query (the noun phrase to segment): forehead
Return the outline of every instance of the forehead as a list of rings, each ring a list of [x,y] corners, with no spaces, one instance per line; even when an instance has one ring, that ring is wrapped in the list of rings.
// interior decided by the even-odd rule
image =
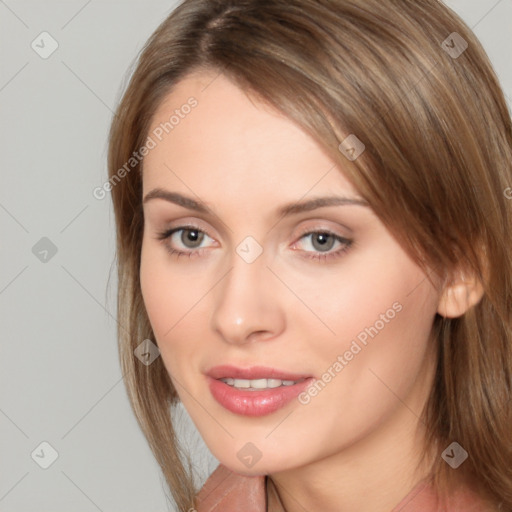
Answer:
[[[317,193],[357,193],[344,176],[342,171],[319,144],[296,124],[272,107],[248,95],[224,75],[213,72],[195,72],[179,82],[159,106],[152,121],[149,133],[156,145],[144,159],[144,194],[151,188],[169,186],[184,190],[185,184],[196,193],[209,194],[222,189],[225,198],[247,195],[248,200],[263,192],[278,199],[299,199],[314,188]]]

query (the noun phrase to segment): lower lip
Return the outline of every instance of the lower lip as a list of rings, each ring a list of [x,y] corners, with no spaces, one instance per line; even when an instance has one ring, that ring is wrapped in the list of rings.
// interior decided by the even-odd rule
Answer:
[[[293,385],[255,391],[240,390],[229,385],[219,380],[208,377],[210,391],[215,400],[226,409],[235,414],[254,417],[262,416],[270,414],[284,407],[300,394],[309,384],[313,378],[308,378],[303,381]]]

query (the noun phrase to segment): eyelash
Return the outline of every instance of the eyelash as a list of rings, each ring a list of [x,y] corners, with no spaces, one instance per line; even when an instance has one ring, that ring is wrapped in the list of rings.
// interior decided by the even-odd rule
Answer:
[[[342,247],[335,251],[326,253],[319,252],[305,251],[307,255],[303,257],[313,260],[324,262],[340,257],[346,253],[354,244],[352,240],[340,236],[328,230],[318,230],[314,231],[306,231],[297,239],[300,240],[309,235],[325,234],[334,237],[335,241],[341,243]],[[196,231],[210,237],[205,231],[194,225],[188,225],[186,226],[181,226],[165,231],[158,233],[156,238],[162,242],[170,255],[177,258],[184,256],[192,257],[201,255],[202,249],[195,250],[183,251],[171,248],[166,242],[174,233],[187,230]]]

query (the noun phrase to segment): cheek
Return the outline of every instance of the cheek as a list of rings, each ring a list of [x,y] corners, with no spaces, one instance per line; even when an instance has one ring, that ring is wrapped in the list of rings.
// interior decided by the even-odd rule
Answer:
[[[142,245],[140,279],[141,290],[146,310],[154,333],[161,350],[165,341],[181,317],[186,313],[185,306],[189,301],[187,295],[191,293],[191,289],[182,287],[170,276],[169,265],[165,260],[164,252],[152,246],[152,241],[144,240]]]
[[[150,243],[143,242],[141,257],[140,280],[141,290],[145,306],[163,361],[169,372],[173,374],[183,366],[182,360],[191,361],[190,354],[199,351],[197,345],[204,336],[200,336],[199,329],[203,327],[197,318],[206,318],[205,284],[199,272],[190,275],[170,264],[168,257],[164,251],[157,247],[153,247]]]
[[[148,250],[145,242],[143,242],[141,257],[140,280],[141,290],[145,307],[152,327],[157,339],[167,330],[171,327],[172,313],[175,309],[175,301],[172,294],[169,294],[165,273],[162,273],[162,265],[155,256],[153,251]]]
[[[339,383],[328,388],[351,390],[346,399],[355,403],[393,395],[386,387],[403,391],[415,381],[425,360],[438,301],[438,294],[421,269],[412,262],[401,249],[388,242],[380,245],[379,261],[369,252],[360,251],[355,258],[347,259],[338,272],[316,276],[315,280],[302,280],[302,284],[297,293],[317,316],[296,312],[291,321],[301,326],[300,331],[309,333],[303,341],[309,340],[309,359],[319,378],[327,372],[337,376],[331,381]]]
[[[403,397],[419,415],[420,401],[415,394],[425,390],[424,385],[428,385],[430,334],[437,307],[437,295],[434,288],[421,271],[407,259],[388,266],[365,266],[367,272],[356,274],[365,277],[357,278],[346,275],[343,290],[333,292],[331,300],[325,298],[318,309],[324,313],[323,319],[336,332],[335,336],[324,336],[311,353],[316,360],[315,366],[321,371],[317,378],[330,381],[317,396],[311,399],[312,413],[309,417],[314,417],[313,409],[320,415],[331,403],[340,405],[333,414],[342,424],[350,414],[350,431],[363,433],[377,425],[399,405]]]
[[[306,273],[302,267],[293,269],[283,264],[275,270],[293,290],[294,296],[288,294],[288,303],[282,302],[287,312],[289,326],[301,325],[301,331],[307,330],[314,339],[314,352],[337,353],[341,350],[348,349],[351,341],[357,339],[363,343],[372,339],[384,339],[386,333],[397,340],[396,346],[404,339],[424,338],[423,334],[430,331],[437,306],[438,295],[424,273],[389,236],[385,236],[371,244],[367,242],[342,259],[339,264],[328,267],[320,267]],[[309,311],[296,301],[298,297]]]

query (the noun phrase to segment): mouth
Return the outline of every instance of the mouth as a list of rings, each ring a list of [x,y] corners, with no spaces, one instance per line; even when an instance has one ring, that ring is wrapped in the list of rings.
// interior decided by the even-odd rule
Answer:
[[[286,406],[304,390],[314,378],[307,375],[295,374],[268,367],[253,367],[245,369],[232,366],[216,366],[206,372],[209,388],[213,397],[222,407],[231,412],[238,415],[255,417],[269,415]]]

